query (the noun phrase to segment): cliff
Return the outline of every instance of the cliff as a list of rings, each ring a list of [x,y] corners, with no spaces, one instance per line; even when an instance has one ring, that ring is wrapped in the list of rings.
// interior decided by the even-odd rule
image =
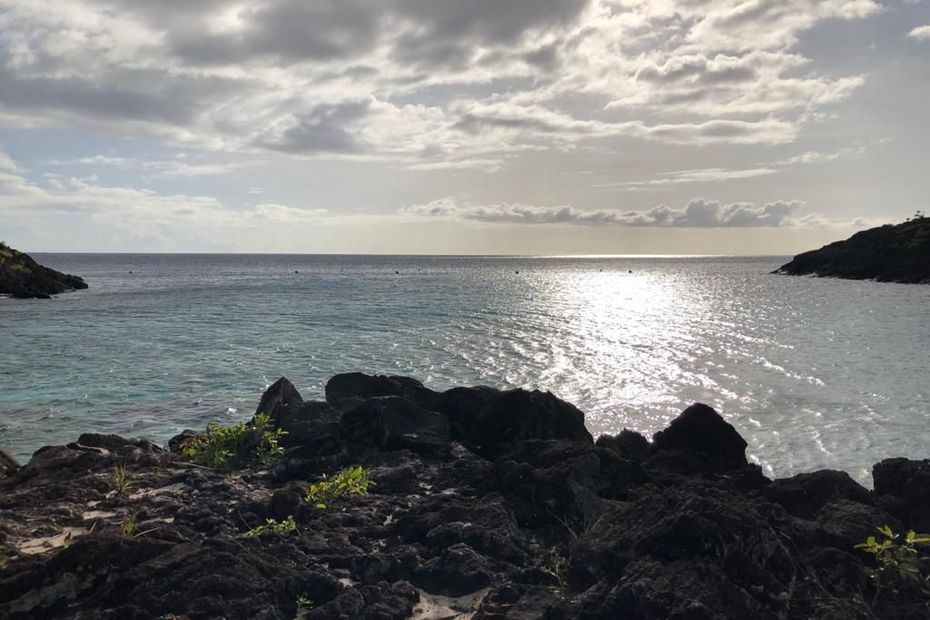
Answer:
[[[917,283],[930,283],[930,218],[920,216],[898,225],[887,225],[859,232],[848,239],[830,244],[820,249],[795,256],[793,260],[779,268],[776,272],[789,275],[811,275],[852,279],[872,279],[884,282]]]
[[[147,441],[87,433],[70,445],[41,448],[25,466],[0,475],[0,617],[9,618],[440,618],[819,619],[928,618],[925,553],[915,549],[916,580],[869,578],[875,558],[855,546],[884,524],[899,532],[930,529],[930,461],[888,460],[874,466],[874,490],[865,489],[843,472],[825,470],[772,481],[745,458],[746,441],[709,406],[694,404],[651,440],[631,431],[592,440],[579,410],[549,393],[476,387],[436,392],[409,378],[353,374],[336,376],[326,385],[326,402],[305,402],[291,383],[283,378],[266,392],[251,423],[182,433],[165,449]]]
[[[48,298],[53,295],[75,290],[88,288],[84,280],[76,276],[65,274],[40,265],[28,255],[11,248],[0,242],[0,295],[8,295],[18,298]]]

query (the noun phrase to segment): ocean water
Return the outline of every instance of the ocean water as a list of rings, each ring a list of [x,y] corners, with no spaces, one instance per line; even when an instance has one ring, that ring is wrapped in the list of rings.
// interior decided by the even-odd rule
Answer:
[[[229,422],[250,417],[263,390],[281,375],[291,378],[306,398],[321,398],[327,377],[346,371],[411,375],[437,390],[465,384],[547,389],[581,408],[594,435],[630,428],[648,434],[661,429],[687,405],[698,400],[716,407],[749,441],[749,454],[771,474],[781,476],[821,467],[842,468],[867,483],[871,464],[887,456],[930,458],[930,287],[768,275],[784,258],[563,258],[193,255],[110,255],[36,254],[41,263],[86,277],[91,290],[64,295],[52,301],[0,299],[0,444],[23,459],[40,446],[71,441],[87,430],[165,440],[182,429],[203,427],[211,419]]]

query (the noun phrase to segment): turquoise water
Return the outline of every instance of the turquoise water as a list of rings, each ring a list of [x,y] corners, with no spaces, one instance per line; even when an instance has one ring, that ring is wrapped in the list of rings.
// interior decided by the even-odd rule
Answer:
[[[86,277],[91,290],[64,295],[52,301],[0,299],[0,444],[23,458],[42,445],[72,441],[84,430],[166,439],[184,428],[201,427],[210,419],[229,421],[249,418],[264,388],[283,374],[295,382],[306,398],[320,397],[326,378],[341,371],[411,374],[437,389],[475,383],[548,389],[584,409],[592,433],[616,432],[626,426],[649,434],[661,428],[691,401],[704,401],[719,409],[750,442],[750,454],[772,474],[783,475],[822,466],[845,469],[865,480],[870,464],[886,456],[930,457],[925,438],[930,424],[930,287],[768,276],[782,258],[514,258],[36,254],[39,262]]]

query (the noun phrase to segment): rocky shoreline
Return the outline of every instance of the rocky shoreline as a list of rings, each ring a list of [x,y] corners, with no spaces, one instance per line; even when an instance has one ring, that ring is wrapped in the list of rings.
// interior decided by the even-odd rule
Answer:
[[[52,295],[89,288],[82,278],[57,271],[40,265],[28,255],[11,248],[0,241],[0,295],[5,295],[20,299],[30,299],[34,298],[49,299]]]
[[[263,396],[250,430],[271,421],[283,455],[235,471],[208,467],[191,460],[191,446],[205,446],[202,432],[187,431],[164,448],[146,441],[85,433],[73,444],[41,448],[24,467],[0,466],[0,618],[449,618],[810,619],[929,618],[930,604],[918,581],[876,582],[868,577],[875,558],[855,545],[885,524],[897,532],[930,531],[930,462],[891,458],[873,467],[874,490],[865,489],[843,472],[824,470],[771,481],[745,457],[746,443],[734,428],[707,405],[694,404],[650,441],[633,431],[592,439],[580,410],[548,393],[475,387],[436,392],[409,378],[346,374],[328,381],[325,402],[304,402],[290,381],[281,378]],[[374,484],[364,492],[307,502],[349,466],[360,466]],[[925,550],[914,552],[921,580],[928,570]]]
[[[816,250],[800,254],[774,272],[786,275],[806,275],[886,282],[930,284],[930,218],[919,212],[915,217],[897,225],[886,225],[859,232],[846,240],[833,243]]]

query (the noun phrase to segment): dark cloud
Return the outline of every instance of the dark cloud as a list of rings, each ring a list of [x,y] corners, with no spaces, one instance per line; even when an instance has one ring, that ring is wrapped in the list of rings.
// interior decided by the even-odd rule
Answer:
[[[326,153],[341,154],[353,154],[362,150],[362,145],[356,133],[352,129],[358,121],[366,117],[371,105],[371,100],[362,100],[333,105],[329,104],[319,105],[308,113],[297,116],[295,124],[286,130],[281,135],[260,141],[260,145],[271,149],[289,153],[308,154]]]

